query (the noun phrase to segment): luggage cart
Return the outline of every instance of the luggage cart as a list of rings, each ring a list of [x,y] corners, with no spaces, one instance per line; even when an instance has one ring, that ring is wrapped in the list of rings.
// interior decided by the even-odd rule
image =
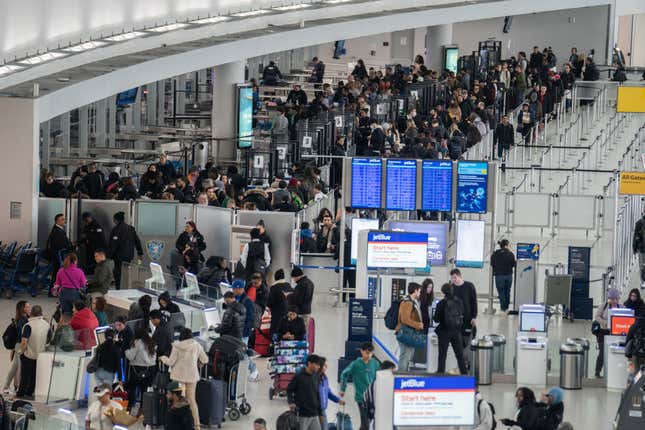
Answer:
[[[229,376],[227,392],[228,393],[227,406],[227,414],[231,421],[237,421],[241,415],[248,415],[251,411],[251,406],[248,402],[246,397],[248,378],[248,370],[249,358],[245,358],[236,365],[231,368]]]

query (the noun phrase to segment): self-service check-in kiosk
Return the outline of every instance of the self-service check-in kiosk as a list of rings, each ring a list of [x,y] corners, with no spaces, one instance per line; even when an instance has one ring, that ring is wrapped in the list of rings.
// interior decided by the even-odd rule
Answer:
[[[627,308],[615,308],[608,310],[608,327],[610,334],[605,336],[604,343],[605,368],[606,384],[608,389],[622,390],[625,388],[628,376],[628,361],[625,355],[625,346],[626,336],[631,326],[635,321],[634,310]]]
[[[538,275],[538,267],[540,248],[539,244],[527,243],[517,243],[517,259],[515,273],[515,286],[513,304],[513,309],[517,311],[522,305],[535,303],[536,299],[536,291]]]
[[[162,268],[159,264],[151,262],[149,265],[152,276],[145,280],[145,288],[152,290],[163,290],[165,287],[165,280]]]
[[[519,314],[519,325],[516,349],[516,383],[519,385],[527,385],[546,386],[547,368],[548,357],[547,352],[547,322],[545,308],[543,305],[528,304],[520,305]]]

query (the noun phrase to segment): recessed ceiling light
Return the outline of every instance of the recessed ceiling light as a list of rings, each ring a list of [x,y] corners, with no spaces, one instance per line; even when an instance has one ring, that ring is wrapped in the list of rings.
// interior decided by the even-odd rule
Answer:
[[[14,65],[3,65],[5,66],[0,66],[0,76],[10,74],[23,69],[25,67]]]
[[[354,0],[324,0],[324,3],[330,4],[334,4],[347,3],[352,1]]]
[[[284,11],[288,11],[302,9],[306,8],[311,7],[311,4],[306,3],[302,3],[300,4],[296,4],[285,6],[274,7],[273,9],[275,10]]]
[[[69,77],[60,77],[56,79],[58,80],[56,81],[64,83],[67,82],[68,82],[72,79]]]
[[[248,17],[261,15],[266,14],[271,12],[270,10],[262,9],[257,9],[259,10],[254,10],[243,12],[236,13],[232,14],[232,16],[241,17]]]
[[[186,23],[173,23],[175,24],[170,24],[152,28],[147,30],[150,31],[159,33],[172,31],[180,29],[185,27],[189,25]]]
[[[72,52],[77,53],[82,52],[104,46],[108,43],[99,41],[91,41],[87,42],[61,49],[66,52]]]
[[[216,17],[211,17],[199,19],[194,21],[191,21],[192,24],[213,24],[230,20],[231,18],[227,16],[214,16]]]
[[[18,61],[19,64],[28,65],[35,65],[39,64],[59,58],[64,57],[68,55],[67,53],[59,52],[53,52],[55,51],[31,57]]]
[[[130,32],[117,35],[105,38],[104,40],[111,42],[121,42],[133,39],[145,35],[146,33],[138,31],[132,31],[134,32]]]

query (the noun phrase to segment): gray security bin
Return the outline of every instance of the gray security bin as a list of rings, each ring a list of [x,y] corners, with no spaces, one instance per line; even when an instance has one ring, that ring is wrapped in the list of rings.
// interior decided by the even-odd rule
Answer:
[[[505,369],[505,356],[506,340],[504,336],[496,334],[492,334],[490,335],[486,335],[485,338],[493,342],[492,364],[493,368],[493,372],[498,373],[504,373]]]
[[[571,343],[566,343],[561,345],[560,350],[560,388],[569,389],[573,390],[582,388],[582,362],[584,355],[584,351],[582,345]]]
[[[475,376],[478,384],[481,385],[488,385],[492,384],[492,378],[493,364],[492,360],[493,348],[494,345],[492,341],[484,338],[474,340],[470,342],[472,359],[471,360],[471,374]]]
[[[580,345],[583,349],[582,370],[581,370],[583,378],[588,378],[589,357],[590,343],[589,339],[581,338],[567,338],[565,343],[572,344],[576,344]]]

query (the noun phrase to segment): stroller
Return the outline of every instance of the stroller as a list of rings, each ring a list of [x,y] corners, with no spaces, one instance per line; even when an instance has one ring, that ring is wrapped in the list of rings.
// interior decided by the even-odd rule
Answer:
[[[306,360],[309,353],[309,345],[307,341],[291,340],[283,340],[275,342],[273,356],[270,360],[270,374],[273,381],[273,386],[269,390],[269,397],[271,400],[277,395],[284,396],[288,385],[298,371],[305,366]]]

